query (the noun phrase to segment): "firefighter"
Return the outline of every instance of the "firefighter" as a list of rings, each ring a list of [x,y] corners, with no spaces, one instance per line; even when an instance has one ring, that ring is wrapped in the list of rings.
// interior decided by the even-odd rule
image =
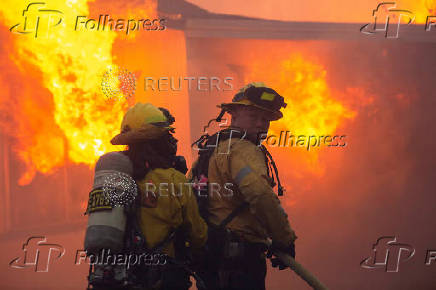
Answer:
[[[202,247],[207,239],[207,225],[200,215],[195,197],[191,192],[192,188],[186,180],[185,175],[187,168],[183,158],[176,156],[177,146],[177,141],[173,136],[174,129],[171,125],[175,120],[168,110],[156,107],[151,104],[138,103],[126,112],[121,125],[121,133],[115,136],[110,142],[115,145],[128,145],[128,150],[119,152],[112,152],[102,156],[96,166],[96,173],[107,174],[114,171],[128,173],[132,178],[137,186],[138,192],[135,200],[130,209],[125,208],[126,220],[124,230],[124,241],[122,249],[117,251],[135,256],[135,262],[127,272],[127,277],[123,276],[116,281],[117,287],[109,285],[114,279],[98,280],[93,287],[100,289],[171,289],[178,290],[189,289],[191,285],[189,277],[190,271],[187,261],[189,257],[188,248],[196,249]],[[115,218],[106,214],[94,219],[102,225],[94,225],[94,232],[90,231],[89,222],[85,245],[86,250],[92,248],[90,241],[94,242],[101,241],[105,233],[95,231],[106,227]],[[117,264],[114,269],[123,274],[122,268]],[[111,230],[111,234],[118,227],[114,225]],[[115,224],[121,224],[120,219]],[[142,260],[136,259],[142,255]],[[112,212],[118,208],[114,207]]]
[[[225,112],[231,113],[231,126],[211,136],[203,135],[196,143],[199,150],[199,157],[193,167],[191,174],[194,182],[208,185],[206,198],[198,198],[201,213],[209,225],[209,240],[207,244],[207,252],[200,275],[206,283],[208,289],[265,289],[266,265],[266,251],[269,244],[271,249],[275,249],[295,257],[295,248],[294,243],[296,236],[290,225],[286,214],[273,190],[275,179],[278,183],[279,196],[283,194],[276,166],[269,153],[260,141],[269,128],[270,122],[282,118],[281,108],[286,106],[283,98],[277,92],[261,83],[250,83],[241,89],[234,97],[231,103],[224,103],[219,106],[222,110],[216,121],[220,122]],[[273,266],[284,270],[285,266],[276,258],[272,258]],[[225,184],[233,183],[232,194],[225,190]],[[276,177],[273,179],[273,170]]]

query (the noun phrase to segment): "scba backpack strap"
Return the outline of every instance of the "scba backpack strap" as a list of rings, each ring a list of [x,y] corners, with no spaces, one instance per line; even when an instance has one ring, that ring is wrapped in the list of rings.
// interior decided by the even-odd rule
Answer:
[[[192,175],[195,181],[204,186],[197,186],[196,189],[198,193],[196,196],[199,209],[201,215],[209,225],[208,216],[208,203],[209,193],[208,172],[209,162],[211,157],[219,143],[220,142],[228,140],[232,138],[239,139],[244,139],[245,133],[241,131],[229,128],[218,132],[213,135],[204,135],[192,145],[197,144],[199,151],[199,157],[197,163],[192,170]],[[224,228],[239,214],[248,206],[248,203],[244,202],[231,212],[218,226],[220,228]]]
[[[177,229],[171,230],[165,238],[152,248],[148,247],[146,242],[146,238],[138,222],[137,215],[137,210],[139,207],[139,203],[135,203],[129,212],[125,241],[125,252],[131,254],[139,256],[144,255],[152,257],[151,265],[139,264],[135,265],[126,271],[128,272],[129,284],[133,287],[141,287],[131,289],[143,289],[144,286],[147,289],[154,289],[153,287],[161,283],[164,276],[163,273],[167,270],[166,266],[167,262],[161,265],[160,261],[164,255],[165,262],[170,258],[163,254],[163,249],[174,240]],[[159,259],[159,263],[154,264],[157,258]]]
[[[138,251],[142,253],[160,253],[163,249],[167,245],[174,239],[177,229],[172,229],[165,238],[152,248],[148,248],[146,244],[146,239],[138,223],[135,211],[130,213],[128,224],[129,228],[128,232],[130,233],[126,237],[126,247],[131,250]]]
[[[192,169],[192,176],[195,186],[194,186],[197,191],[196,197],[199,208],[200,214],[207,223],[208,221],[208,210],[207,210],[209,194],[208,173],[209,161],[213,153],[219,142],[227,140],[233,137],[234,132],[229,129],[225,129],[214,134],[210,136],[206,134],[201,136],[197,141],[192,144],[192,146],[197,145],[199,152],[199,156],[196,164]],[[242,136],[239,134],[235,134],[234,138],[239,138]]]
[[[201,279],[190,269],[190,255],[189,250],[186,245],[186,229],[182,226],[177,227],[170,230],[166,237],[152,248],[147,247],[145,236],[140,228],[136,218],[133,217],[130,240],[130,246],[133,247],[133,252],[140,255],[145,254],[153,255],[153,261],[165,262],[155,265],[151,265],[144,267],[131,268],[131,285],[142,287],[137,289],[161,289],[159,285],[171,285],[176,283],[179,289],[186,289],[190,288],[192,284],[189,279],[189,276],[193,276],[197,283],[202,283]],[[163,250],[171,243],[174,243],[175,257],[164,254]],[[157,260],[155,260],[155,255],[159,255]]]
[[[192,145],[197,144],[199,151],[199,157],[197,163],[192,170],[192,175],[195,182],[202,184],[207,186],[197,186],[198,195],[196,195],[200,213],[207,223],[208,221],[208,199],[209,195],[208,174],[209,161],[213,153],[219,142],[227,140],[231,138],[244,139],[245,134],[244,132],[229,128],[216,133],[211,136],[207,135],[203,135]],[[265,157],[265,161],[268,171],[268,175],[271,179],[271,186],[274,187],[277,183],[278,187],[278,196],[282,196],[285,190],[280,181],[277,168],[272,156],[268,151],[264,145],[261,145],[261,149]],[[248,206],[248,203],[244,202],[232,212],[218,226],[223,228],[229,223]],[[246,139],[249,141],[254,142],[252,140]]]

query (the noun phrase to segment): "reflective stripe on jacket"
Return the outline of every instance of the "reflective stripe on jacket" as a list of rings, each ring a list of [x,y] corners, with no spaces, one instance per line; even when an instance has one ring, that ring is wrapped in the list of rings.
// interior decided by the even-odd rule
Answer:
[[[217,225],[244,201],[249,202],[249,208],[238,215],[229,223],[227,227],[242,236],[246,241],[265,243],[268,236],[275,242],[284,246],[289,245],[291,241],[295,240],[296,236],[288,221],[288,217],[281,205],[279,200],[272,188],[270,179],[267,175],[266,157],[259,147],[247,140],[229,139],[219,143],[209,161],[208,174],[209,184],[217,183],[219,185],[210,185],[209,198],[209,221]],[[228,191],[229,183],[234,184],[233,195]]]

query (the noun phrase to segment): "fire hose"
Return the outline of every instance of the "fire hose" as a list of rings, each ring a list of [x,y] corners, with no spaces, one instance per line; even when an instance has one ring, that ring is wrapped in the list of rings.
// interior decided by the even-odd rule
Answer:
[[[299,276],[310,285],[313,289],[318,290],[328,290],[328,288],[324,285],[310,272],[306,269],[292,257],[289,255],[285,253],[278,251],[273,251],[273,254],[279,259],[280,259],[283,264],[291,269]]]

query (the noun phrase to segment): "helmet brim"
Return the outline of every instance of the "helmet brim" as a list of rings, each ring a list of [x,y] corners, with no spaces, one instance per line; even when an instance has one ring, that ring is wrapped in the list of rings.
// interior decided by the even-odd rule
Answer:
[[[111,139],[111,144],[116,145],[127,145],[160,138],[167,132],[171,131],[172,133],[174,130],[174,128],[170,126],[165,127],[161,127],[149,124],[148,124],[143,127],[139,129],[134,129],[117,135]]]
[[[217,106],[219,108],[223,109],[227,111],[231,110],[232,107],[241,106],[239,105],[250,106],[255,107],[269,113],[271,121],[274,121],[282,118],[284,114],[280,111],[275,111],[258,105],[248,100],[243,100],[241,101],[234,102],[228,103],[223,103]]]

